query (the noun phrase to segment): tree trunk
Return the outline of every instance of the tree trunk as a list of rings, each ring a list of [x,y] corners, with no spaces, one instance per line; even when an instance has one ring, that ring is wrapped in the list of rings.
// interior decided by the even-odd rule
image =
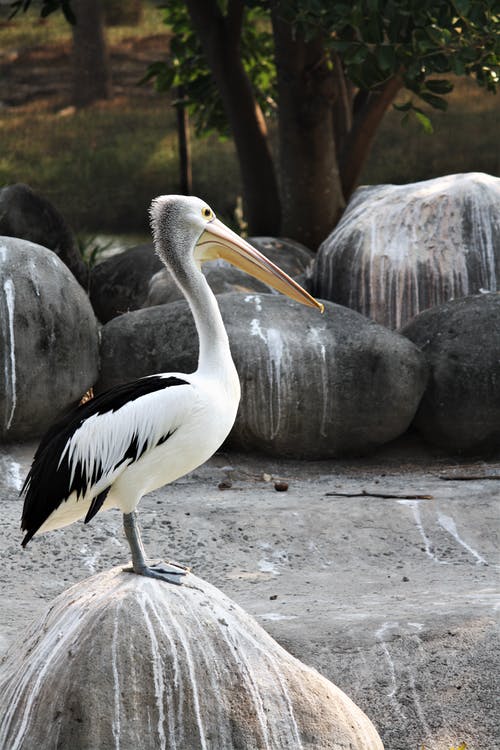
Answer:
[[[338,170],[334,136],[333,105],[336,93],[334,77],[329,65],[322,38],[318,36],[307,41],[280,17],[279,0],[274,0],[271,4],[278,87],[281,191],[283,208],[283,234],[295,238],[314,250],[333,228],[345,206]]]
[[[199,36],[211,70],[220,92],[232,132],[238,156],[243,185],[244,207],[250,234],[259,235],[278,235],[280,230],[280,204],[277,182],[268,141],[266,124],[261,110],[255,99],[250,82],[241,61],[239,45],[244,4],[243,0],[229,0],[227,16],[221,15],[216,0],[186,0],[193,25]]]
[[[387,81],[382,88],[369,92],[358,92],[357,96],[363,98],[358,107],[354,107],[353,123],[349,133],[345,139],[339,158],[339,163],[344,195],[347,201],[356,187],[362,170],[370,151],[379,126],[384,115],[403,83],[402,79],[398,76],[394,76]]]
[[[99,99],[109,99],[111,95],[111,80],[107,46],[105,34],[102,9],[100,0],[74,0],[72,5],[76,18],[76,24],[72,27],[73,35],[73,63],[74,67],[73,90],[73,102],[78,107],[84,107]]]

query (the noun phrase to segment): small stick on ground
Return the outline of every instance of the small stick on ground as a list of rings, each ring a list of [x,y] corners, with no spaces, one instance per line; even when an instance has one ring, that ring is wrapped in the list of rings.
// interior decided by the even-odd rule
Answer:
[[[424,500],[433,499],[433,495],[413,494],[403,494],[381,493],[369,492],[365,490],[361,490],[360,492],[351,493],[337,492],[328,492],[324,494],[327,496],[354,497],[360,497],[362,496],[386,499],[395,499]]]
[[[500,480],[500,474],[494,475],[476,475],[459,474],[455,475],[439,475],[439,479],[447,481],[469,481],[492,480]]]

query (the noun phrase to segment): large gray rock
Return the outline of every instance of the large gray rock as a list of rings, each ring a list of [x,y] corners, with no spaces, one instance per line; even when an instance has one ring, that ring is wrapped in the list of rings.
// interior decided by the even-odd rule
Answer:
[[[421,311],[451,299],[477,293],[482,289],[494,292],[500,287],[500,179],[481,173],[451,175],[410,185],[386,185],[359,188],[354,195],[337,227],[320,247],[313,271],[312,290],[315,295],[346,305],[391,328],[398,328]]]
[[[164,267],[154,250],[152,243],[145,244],[130,248],[96,265],[91,271],[90,290],[90,298],[95,312],[99,320],[103,323],[130,310],[135,310],[141,308],[146,298],[150,281],[153,275]]]
[[[269,286],[223,260],[220,259],[203,263],[202,270],[212,290],[216,295],[234,291],[250,293],[269,293],[273,291]],[[163,268],[150,279],[147,296],[142,306],[147,307],[166,304],[185,298],[170,272],[167,268]]]
[[[100,360],[101,364],[99,378],[95,390],[101,392],[122,383],[157,372],[166,372],[172,370],[183,372],[191,372],[196,369],[198,352],[195,326],[186,302],[182,300],[166,305],[161,305],[130,312],[114,318],[104,325],[101,330]]]
[[[256,750],[261,747],[270,750],[384,750],[374,726],[346,695],[326,679],[287,653],[242,609],[209,584],[190,574],[182,588],[121,572],[118,568],[75,585],[57,598],[41,622],[36,622],[9,654],[0,671],[0,747],[21,750],[55,747],[85,750],[100,748],[191,750],[198,747],[207,750]]]
[[[427,367],[424,356],[403,337],[380,326],[349,309],[327,303],[324,315],[276,295],[248,295],[233,293],[217,297],[242,385],[242,398],[235,426],[230,437],[231,444],[279,455],[315,458],[364,453],[399,436],[406,430],[415,413],[427,379]],[[102,330],[100,390],[128,379],[160,371],[193,371],[196,367],[198,347],[197,335],[187,303],[180,301],[169,305],[137,311],[111,321]]]
[[[496,294],[485,294],[455,300],[423,312],[402,329],[402,333],[417,345],[426,356],[431,368],[431,376],[415,418],[416,426],[428,442],[451,451],[474,453],[490,453],[500,449],[500,296]]]
[[[2,363],[0,370],[0,438],[4,440],[16,440],[40,434],[48,428],[55,418],[71,404],[80,398],[95,381],[98,373],[98,338],[97,323],[88,298],[69,270],[53,252],[36,244],[15,238],[0,237],[0,353]]]
[[[248,238],[249,243],[255,247],[273,262],[293,278],[306,274],[315,257],[314,253],[299,242],[286,238],[278,238],[257,236]]]
[[[20,183],[6,186],[0,190],[0,235],[25,239],[49,249],[56,253],[67,266],[85,290],[88,284],[88,268],[82,259],[74,234],[64,218],[49,200],[33,191],[28,185]]]
[[[248,241],[293,278],[298,279],[299,283],[308,285],[306,277],[315,255],[300,243],[287,239],[267,237],[249,237]],[[214,294],[221,294],[233,291],[252,293],[273,293],[272,288],[223,260],[217,260],[204,263],[201,268]],[[168,269],[162,268],[150,280],[147,296],[142,306],[146,307],[165,304],[182,299],[183,295]]]

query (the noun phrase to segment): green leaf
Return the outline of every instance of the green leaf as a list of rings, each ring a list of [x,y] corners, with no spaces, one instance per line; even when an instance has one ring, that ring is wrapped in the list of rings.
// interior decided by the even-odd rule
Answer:
[[[453,56],[450,62],[451,69],[453,73],[458,76],[463,76],[466,72],[465,66],[462,60],[457,56]]]
[[[453,84],[449,80],[443,79],[430,79],[426,81],[425,86],[427,90],[435,94],[446,94],[450,93],[453,89]]]
[[[358,65],[362,63],[366,59],[368,52],[367,47],[361,44],[351,45],[351,50],[346,52],[344,55],[344,62],[348,65]]]
[[[71,25],[74,25],[78,22],[72,8],[70,0],[62,0],[62,11],[67,22]]]
[[[393,103],[393,108],[397,110],[402,112],[406,112],[412,109],[413,105],[411,101],[411,100],[403,104],[399,104]]]
[[[420,98],[429,104],[434,108],[442,111],[446,111],[448,106],[448,102],[442,98],[433,94],[429,93],[424,90],[419,93]]]
[[[375,53],[377,62],[379,66],[382,71],[391,71],[395,69],[396,63],[396,56],[395,47],[388,45],[382,45],[377,48]]]
[[[470,0],[454,0],[454,5],[457,11],[462,17],[466,16],[469,12],[471,5]]]
[[[434,133],[432,123],[429,117],[419,109],[414,107],[413,110],[415,116],[417,120],[420,124],[426,134],[430,134]]]

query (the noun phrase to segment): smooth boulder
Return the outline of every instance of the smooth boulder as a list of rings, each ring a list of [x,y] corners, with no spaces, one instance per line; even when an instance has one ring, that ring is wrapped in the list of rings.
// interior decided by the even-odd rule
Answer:
[[[452,452],[487,454],[498,451],[500,443],[500,296],[496,294],[483,294],[455,300],[423,312],[402,329],[402,333],[420,348],[429,362],[431,375],[415,418],[415,425],[428,442]]]
[[[1,237],[0,242],[0,347],[2,362],[0,369],[0,438],[9,441],[33,437],[44,432],[63,411],[80,398],[95,381],[98,373],[98,336],[97,323],[88,298],[64,263],[51,251],[33,243],[15,238]]]
[[[279,238],[260,236],[248,237],[248,242],[255,247],[284,271],[293,278],[306,274],[316,255],[305,246],[298,242],[287,238]]]
[[[286,652],[247,613],[213,586],[190,574],[182,588],[114,570],[81,582],[61,594],[52,604],[42,621],[35,623],[18,644],[12,648],[0,670],[0,747],[30,750],[36,747],[60,747],[84,750],[92,748],[130,748],[176,750],[266,749],[271,750],[383,750],[382,743],[371,721],[340,689]]]
[[[272,291],[270,287],[227,262],[221,259],[207,262],[202,265],[202,270],[214,294],[221,294],[233,291],[252,293],[268,293]],[[185,298],[183,294],[168,268],[163,268],[151,278],[148,289],[148,293],[142,307],[147,307],[166,304]]]
[[[47,248],[55,252],[68,267],[85,290],[87,288],[89,275],[88,268],[81,256],[75,236],[73,232],[64,218],[57,209],[46,197],[38,194],[27,185],[22,183],[4,186],[0,191],[0,235],[24,239]]]
[[[314,294],[350,307],[391,328],[399,328],[421,311],[452,299],[477,293],[483,290],[494,292],[500,287],[500,179],[480,172],[447,176],[408,185],[383,185],[359,188],[351,200],[339,224],[322,244],[313,268],[312,289]]]
[[[256,248],[294,279],[299,279],[301,284],[307,284],[306,276],[314,258],[313,253],[300,243],[288,239],[268,237],[249,237],[247,241]],[[202,265],[202,270],[214,294],[220,294],[236,291],[250,293],[269,293],[273,291],[269,286],[223,260],[208,261]],[[169,303],[183,298],[182,293],[177,285],[168,269],[162,268],[150,280],[147,296],[142,306],[146,307]]]
[[[89,295],[96,315],[101,322],[105,323],[115,317],[129,311],[141,308],[146,298],[150,281],[153,275],[164,267],[154,250],[152,243],[146,243],[129,249],[95,265],[91,272]]]
[[[236,422],[229,439],[234,446],[301,458],[320,458],[363,454],[401,435],[412,421],[427,380],[427,362],[419,350],[405,338],[380,326],[349,309],[327,302],[324,314],[293,302],[282,296],[232,293],[218,296],[218,300],[242,386],[242,398]],[[168,305],[137,311],[111,321],[102,330],[100,391],[128,379],[162,371],[194,371],[197,362],[198,342],[193,320],[186,302],[180,301]]]

